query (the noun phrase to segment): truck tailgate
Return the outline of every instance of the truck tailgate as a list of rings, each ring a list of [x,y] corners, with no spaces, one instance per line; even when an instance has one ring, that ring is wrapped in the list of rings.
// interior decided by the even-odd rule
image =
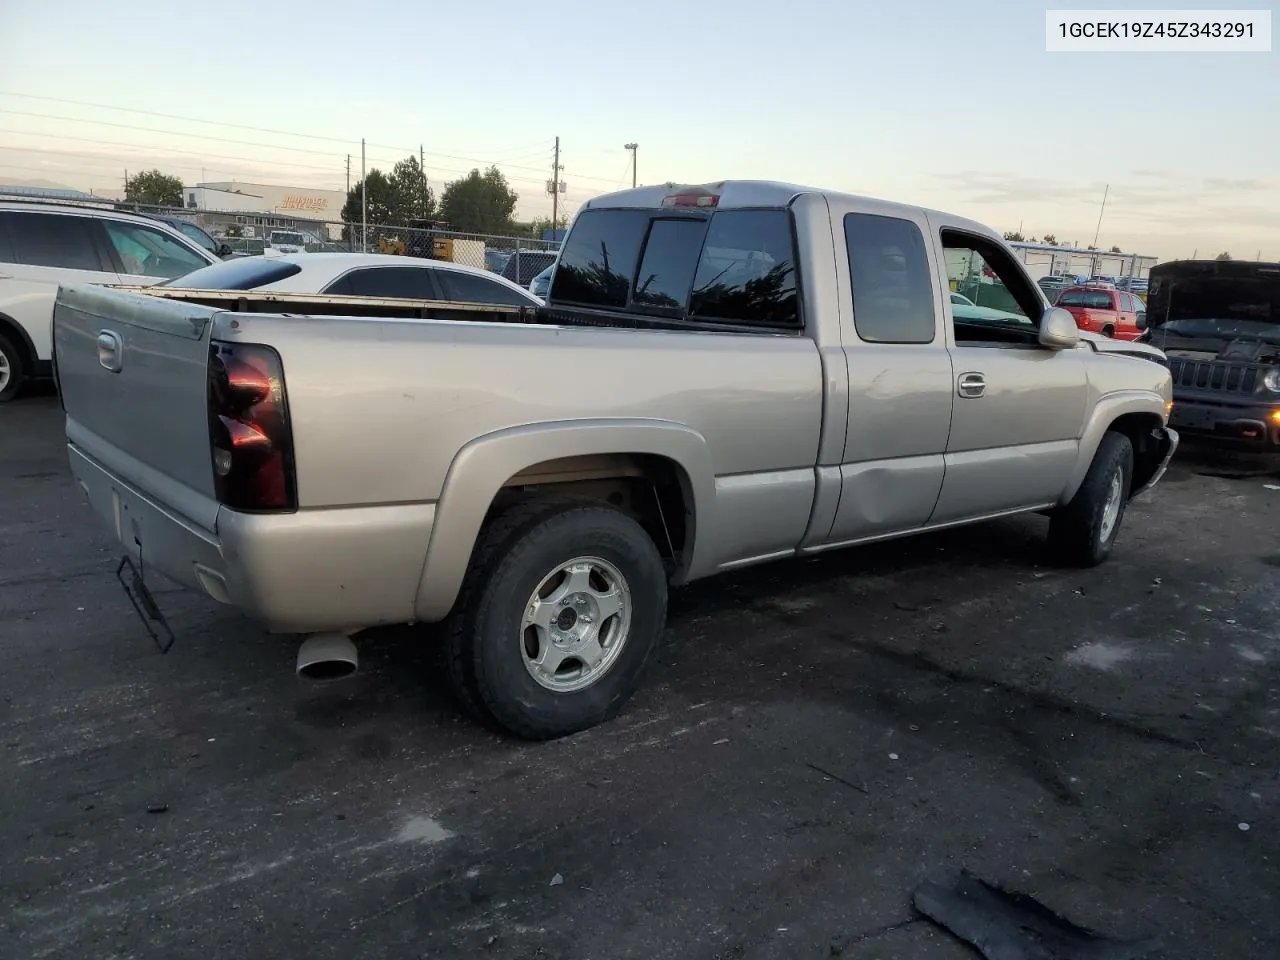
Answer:
[[[55,370],[67,419],[67,439],[75,447],[145,493],[211,530],[217,511],[208,425],[206,376],[214,308],[122,292],[91,285],[66,285],[59,289],[53,320]]]

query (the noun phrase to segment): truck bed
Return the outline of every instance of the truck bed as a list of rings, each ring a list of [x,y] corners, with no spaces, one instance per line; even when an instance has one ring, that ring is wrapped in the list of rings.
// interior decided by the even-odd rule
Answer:
[[[293,293],[247,290],[206,290],[164,286],[109,285],[110,289],[164,299],[192,303],[232,312],[313,316],[341,316],[418,319],[447,319],[467,321],[524,323],[537,322],[538,308],[479,303],[325,294]]]

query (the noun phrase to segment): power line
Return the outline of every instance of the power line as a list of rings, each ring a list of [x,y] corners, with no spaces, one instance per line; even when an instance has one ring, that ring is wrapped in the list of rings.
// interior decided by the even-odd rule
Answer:
[[[314,140],[352,146],[355,140],[216,121],[159,112],[97,104],[85,101],[0,91],[0,95],[89,107],[175,120]],[[193,133],[94,119],[59,116],[0,107],[0,112],[19,116],[76,123],[84,123],[204,140],[262,147],[287,152],[309,153],[313,155],[332,156],[330,151],[216,136],[202,133]],[[495,161],[462,154],[425,152],[427,156],[478,164],[483,166],[496,165],[540,174],[544,168],[540,166],[529,166],[502,160]],[[410,147],[369,142],[366,147],[398,151],[408,156],[419,152]],[[604,183],[613,183],[606,178],[572,172],[574,178]],[[515,148],[514,150],[496,151],[510,154],[523,152],[528,148]],[[537,145],[549,153],[551,148],[545,141]]]
[[[122,107],[71,99],[0,90],[0,96],[6,96],[129,113],[230,128],[352,145],[356,138],[342,138],[219,121],[127,107]],[[515,153],[538,148],[547,148],[546,140],[538,143],[492,151],[496,153]],[[407,148],[371,143],[367,145],[387,149],[411,151]]]

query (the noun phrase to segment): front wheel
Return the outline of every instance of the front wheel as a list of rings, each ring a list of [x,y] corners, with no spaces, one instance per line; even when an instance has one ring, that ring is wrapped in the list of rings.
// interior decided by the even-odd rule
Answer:
[[[665,622],[667,587],[663,561],[649,536],[634,520],[606,505],[569,499],[519,504],[495,518],[481,535],[449,632],[450,677],[463,703],[480,710],[512,733],[530,739],[550,739],[585,729],[613,717],[636,689]]]
[[[1050,525],[1050,546],[1060,560],[1073,566],[1090,567],[1102,563],[1109,554],[1119,531],[1129,497],[1133,471],[1133,453],[1131,441],[1124,434],[1109,431],[1104,436],[1082,484],[1070,502],[1052,513]]]
[[[25,378],[24,358],[8,338],[0,333],[0,402],[4,402],[12,399],[17,396],[23,385]]]

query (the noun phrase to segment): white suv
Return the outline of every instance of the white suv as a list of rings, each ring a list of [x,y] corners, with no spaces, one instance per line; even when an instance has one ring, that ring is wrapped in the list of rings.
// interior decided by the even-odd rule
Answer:
[[[14,398],[27,380],[51,375],[51,332],[53,304],[60,283],[74,282],[145,284],[172,279],[219,261],[213,255],[167,225],[153,219],[101,208],[32,201],[0,201],[0,403]]]

